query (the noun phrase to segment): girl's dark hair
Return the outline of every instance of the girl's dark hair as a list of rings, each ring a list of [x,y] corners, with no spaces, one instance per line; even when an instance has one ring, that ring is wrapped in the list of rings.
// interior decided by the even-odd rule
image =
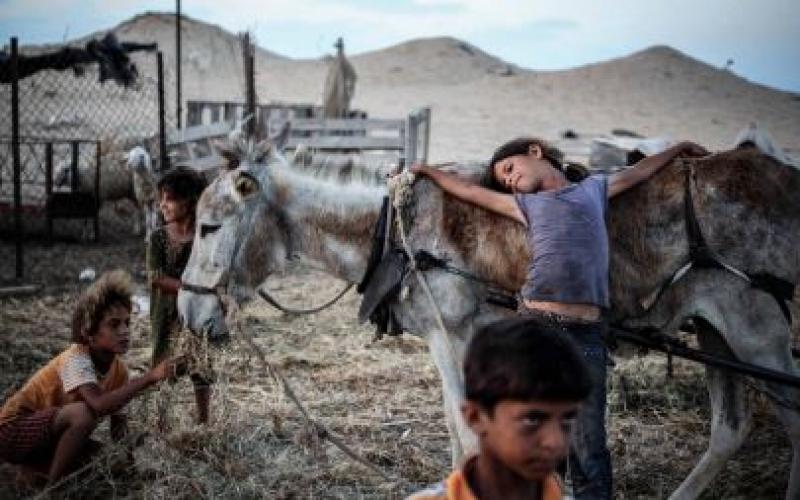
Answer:
[[[157,185],[159,192],[167,191],[179,199],[188,200],[190,207],[190,213],[193,213],[199,198],[206,186],[206,182],[202,175],[190,168],[181,166],[169,170],[159,181]]]
[[[499,182],[495,177],[494,172],[494,167],[496,163],[512,156],[528,154],[531,145],[538,145],[542,150],[544,159],[548,160],[557,169],[562,170],[563,153],[542,139],[530,137],[520,137],[509,141],[497,148],[489,161],[487,168],[482,179],[482,183],[484,186],[494,190],[507,192],[506,187]]]
[[[466,398],[478,403],[490,413],[501,400],[561,402],[579,402],[587,397],[591,389],[591,378],[584,360],[574,343],[563,332],[557,331],[534,320],[522,318],[513,318],[490,324],[476,333],[467,350],[464,367]]]
[[[133,289],[130,275],[121,269],[105,273],[83,292],[73,313],[72,324],[72,340],[76,343],[87,343],[86,335],[94,335],[106,312],[113,306],[118,305],[124,307],[130,312],[132,308],[132,298]]]

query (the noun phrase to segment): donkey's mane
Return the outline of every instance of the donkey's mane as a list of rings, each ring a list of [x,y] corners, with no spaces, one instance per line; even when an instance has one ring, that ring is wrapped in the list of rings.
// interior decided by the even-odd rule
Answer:
[[[394,167],[388,164],[375,164],[370,162],[362,156],[326,154],[315,154],[304,152],[296,155],[292,162],[292,166],[303,173],[320,179],[332,181],[344,185],[355,183],[370,186],[382,186],[386,185],[388,175]]]

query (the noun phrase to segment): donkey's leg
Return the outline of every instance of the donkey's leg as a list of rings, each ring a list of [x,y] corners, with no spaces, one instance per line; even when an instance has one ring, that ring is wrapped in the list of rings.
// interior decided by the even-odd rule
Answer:
[[[791,354],[791,334],[790,327],[774,298],[766,293],[750,289],[747,293],[747,300],[742,302],[743,307],[738,313],[737,323],[731,326],[727,340],[737,357],[743,361],[797,376],[800,376]],[[758,382],[767,390],[777,414],[784,426],[792,445],[793,452],[792,463],[786,499],[800,498],[800,391],[782,384]]]
[[[465,453],[477,452],[477,443],[474,435],[466,423],[460,410],[460,406],[464,392],[458,361],[452,356],[446,335],[437,329],[428,334],[429,348],[433,359],[442,380],[444,407],[451,438],[453,465],[455,465]]]
[[[793,450],[791,470],[785,499],[795,499],[800,498],[800,413],[797,408],[800,403],[800,399],[797,395],[797,391],[783,386],[773,384],[769,384],[770,390],[772,394],[780,398],[780,402],[773,401],[773,404],[779,418],[783,424],[791,441]]]
[[[711,427],[708,448],[691,472],[670,497],[672,499],[693,499],[698,497],[720,472],[731,455],[739,448],[749,432],[752,413],[745,387],[740,377],[720,369],[706,367],[706,377],[712,412]],[[719,354],[730,354],[730,351],[714,328],[701,322],[698,331],[698,339],[703,350]]]
[[[464,455],[464,449],[458,432],[457,413],[461,413],[458,407],[453,407],[455,402],[449,397],[446,392],[443,392],[444,395],[443,402],[446,426],[448,430],[451,447],[451,464],[455,467]]]
[[[724,355],[730,355],[732,350],[741,360],[750,360],[741,354],[752,349],[747,342],[758,342],[758,338],[746,320],[749,312],[752,289],[749,284],[727,272],[715,270],[696,270],[672,287],[643,320],[643,324],[664,325],[663,332],[670,334],[676,331],[688,317],[703,318],[698,321],[701,331],[698,339],[704,349]],[[706,367],[706,378],[712,413],[712,422],[708,448],[688,476],[670,498],[695,498],[707,487],[722,468],[728,457],[739,447],[750,426],[751,411],[741,378],[731,373]]]

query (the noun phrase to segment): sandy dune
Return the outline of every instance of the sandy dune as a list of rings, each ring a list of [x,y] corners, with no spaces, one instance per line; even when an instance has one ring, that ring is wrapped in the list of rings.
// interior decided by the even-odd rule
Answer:
[[[666,46],[651,47],[622,58],[562,71],[533,71],[515,67],[463,41],[451,38],[419,39],[372,52],[353,55],[351,60],[359,76],[354,105],[377,117],[399,117],[416,108],[430,105],[433,110],[431,153],[432,160],[472,160],[486,158],[498,143],[516,135],[532,134],[555,140],[567,128],[586,133],[608,133],[612,128],[623,127],[648,135],[661,135],[676,139],[691,138],[711,148],[725,148],[743,126],[754,120],[764,127],[792,154],[800,153],[800,96],[752,83],[729,71],[712,67]],[[188,99],[242,99],[241,57],[236,35],[210,24],[188,19],[183,22],[183,68],[184,96]],[[260,101],[321,102],[326,59],[293,60],[259,48],[257,56],[257,91]],[[142,14],[113,28],[123,40],[157,41],[164,52],[171,77],[174,66],[174,17],[164,14]]]

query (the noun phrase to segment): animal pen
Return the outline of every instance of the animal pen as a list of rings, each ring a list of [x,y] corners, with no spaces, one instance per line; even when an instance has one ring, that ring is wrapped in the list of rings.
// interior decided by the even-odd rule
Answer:
[[[350,118],[322,118],[320,106],[294,103],[268,103],[253,106],[254,133],[259,137],[266,137],[274,134],[286,125],[289,129],[285,148],[296,152],[299,146],[329,159],[343,155],[359,155],[362,161],[375,165],[409,165],[415,162],[426,162],[428,157],[431,125],[431,110],[427,106],[411,112],[404,118],[391,119],[377,118],[368,118],[365,112],[354,112]],[[224,160],[214,151],[214,141],[226,138],[247,115],[248,105],[240,102],[194,101],[190,99],[187,103],[188,115],[187,128],[172,131],[167,138],[167,148],[176,161],[186,163],[201,171],[216,171]]]
[[[103,178],[101,164],[122,163],[122,153],[135,144],[146,144],[154,157],[161,157],[160,165],[165,166],[164,146],[165,116],[163,59],[155,44],[119,43],[112,34],[100,40],[91,40],[83,47],[19,47],[16,37],[11,39],[10,50],[0,61],[0,209],[4,214],[0,227],[6,241],[15,241],[13,270],[5,266],[0,274],[1,282],[19,281],[24,277],[24,241],[45,230],[49,239],[53,236],[54,221],[60,219],[92,220],[94,240],[98,239],[100,232],[98,212],[103,201],[101,186],[116,179]],[[13,259],[3,258],[7,265]]]

